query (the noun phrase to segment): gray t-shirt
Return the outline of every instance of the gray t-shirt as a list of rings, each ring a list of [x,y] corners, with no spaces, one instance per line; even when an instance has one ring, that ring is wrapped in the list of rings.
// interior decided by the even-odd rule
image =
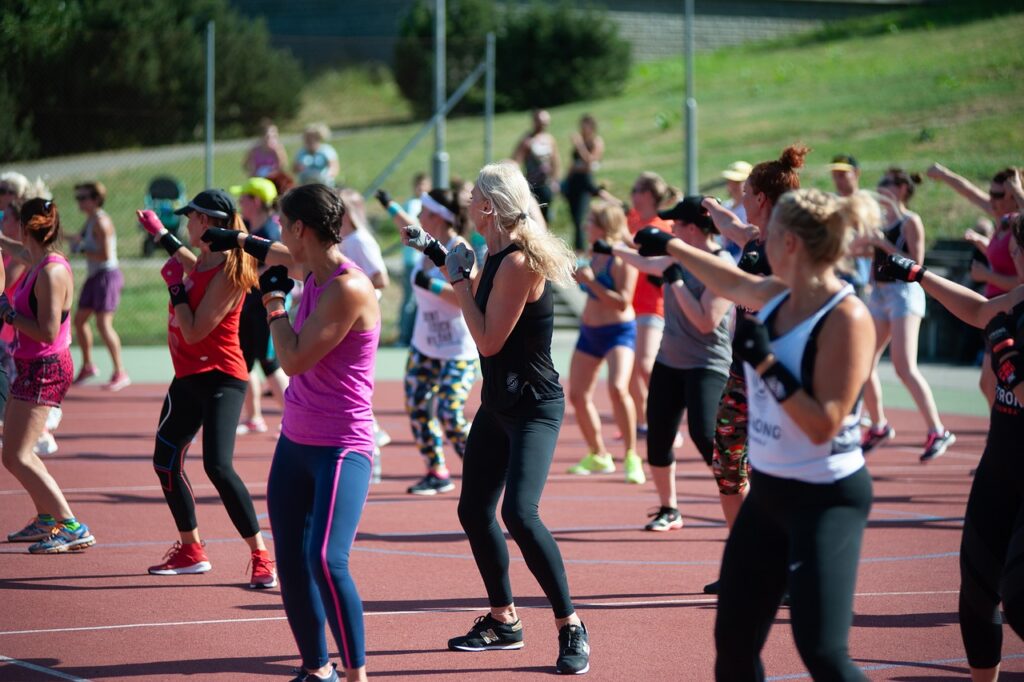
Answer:
[[[665,325],[661,344],[656,361],[673,369],[691,369],[702,368],[728,375],[732,357],[731,340],[729,330],[733,309],[731,308],[714,330],[708,334],[701,333],[688,319],[676,299],[675,295],[666,283],[664,290],[664,315]],[[682,283],[698,301],[707,287],[685,268]],[[727,251],[721,249],[716,255],[732,264],[732,258]]]

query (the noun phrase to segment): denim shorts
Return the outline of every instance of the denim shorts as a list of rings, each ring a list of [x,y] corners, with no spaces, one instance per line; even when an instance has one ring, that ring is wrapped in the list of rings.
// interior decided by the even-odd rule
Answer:
[[[869,310],[874,318],[888,320],[904,318],[910,316],[924,317],[926,309],[926,297],[922,287],[919,283],[896,282],[883,282],[874,284],[868,303]]]
[[[636,317],[636,323],[637,327],[649,327],[660,331],[664,330],[665,324],[663,316],[652,314],[641,314]]]

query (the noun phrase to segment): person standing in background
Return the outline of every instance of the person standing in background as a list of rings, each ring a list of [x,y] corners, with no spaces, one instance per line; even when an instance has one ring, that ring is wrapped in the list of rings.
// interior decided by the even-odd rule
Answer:
[[[569,204],[575,231],[574,247],[577,254],[583,253],[587,246],[585,224],[591,196],[597,195],[600,190],[595,183],[593,174],[598,168],[604,153],[604,140],[598,133],[596,120],[589,114],[584,114],[579,121],[579,132],[571,135],[570,140],[573,147],[571,167],[562,187],[562,192]]]
[[[828,166],[833,183],[836,189],[836,193],[839,197],[848,198],[860,189],[859,183],[861,172],[858,161],[850,154],[836,154]],[[854,254],[852,272],[840,272],[839,276],[853,285],[858,296],[866,302],[872,277],[871,268],[872,260],[870,252],[866,254]]]
[[[743,185],[753,168],[750,163],[740,160],[732,163],[720,174],[726,181],[726,187],[729,198],[723,206],[735,214],[740,221],[747,222],[746,212],[742,204],[743,192]],[[742,251],[742,247],[726,237],[720,235],[720,241],[727,252],[734,257],[734,261],[738,261]]]
[[[326,142],[331,136],[331,131],[325,124],[319,123],[308,126],[303,133],[303,146],[298,153],[293,164],[293,170],[297,175],[298,184],[322,183],[332,188],[340,169],[338,157],[336,150]]]
[[[279,172],[287,168],[287,153],[279,138],[278,129],[271,121],[265,119],[261,122],[262,136],[260,141],[250,148],[242,165],[243,169],[249,177],[267,177],[274,173]]]
[[[71,240],[71,251],[86,254],[87,278],[82,288],[74,322],[76,337],[82,352],[82,365],[74,384],[79,385],[99,373],[92,361],[92,334],[88,324],[89,318],[95,316],[97,329],[110,354],[113,365],[113,376],[102,388],[118,392],[132,383],[122,363],[120,339],[113,325],[114,316],[119,304],[124,278],[118,264],[116,231],[110,217],[102,208],[106,199],[106,188],[100,182],[88,182],[75,185],[75,198],[81,211],[86,214],[87,219],[79,235]]]
[[[551,120],[550,113],[542,109],[536,109],[532,115],[532,129],[522,137],[513,154],[513,158],[523,169],[531,191],[538,203],[545,223],[550,222],[551,217],[550,206],[552,198],[559,189],[558,177],[560,168],[560,163],[556,139],[548,130]]]

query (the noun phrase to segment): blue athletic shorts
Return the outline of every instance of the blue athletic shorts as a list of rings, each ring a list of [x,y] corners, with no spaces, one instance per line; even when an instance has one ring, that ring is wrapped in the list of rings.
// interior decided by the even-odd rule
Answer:
[[[617,346],[623,346],[635,351],[636,335],[636,320],[609,325],[595,326],[581,325],[580,332],[576,348],[580,352],[599,358],[604,358],[611,349]]]

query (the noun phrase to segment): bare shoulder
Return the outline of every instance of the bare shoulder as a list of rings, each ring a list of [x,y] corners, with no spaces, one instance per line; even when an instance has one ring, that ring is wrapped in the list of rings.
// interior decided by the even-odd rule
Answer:
[[[840,302],[829,316],[827,321],[822,330],[822,334],[840,343],[850,344],[855,340],[863,338],[866,330],[874,331],[874,324],[868,308],[858,297],[850,295]]]

